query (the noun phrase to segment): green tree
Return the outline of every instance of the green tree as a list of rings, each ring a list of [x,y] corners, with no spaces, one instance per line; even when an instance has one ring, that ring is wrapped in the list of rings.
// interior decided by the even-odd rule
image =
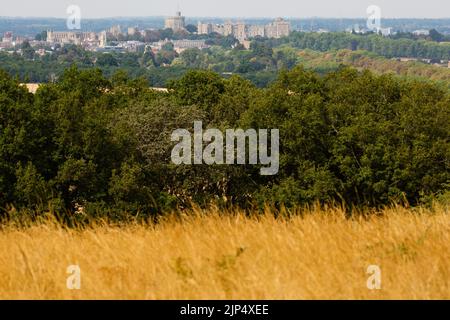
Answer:
[[[197,26],[190,24],[186,26],[186,30],[191,33],[196,33],[198,30]]]
[[[118,66],[118,62],[117,60],[112,54],[106,53],[107,54],[103,54],[98,57],[97,60],[96,64],[99,66],[104,67]]]
[[[189,105],[197,105],[209,110],[218,102],[224,90],[224,81],[216,74],[209,71],[188,71],[181,79],[170,82],[168,87],[173,91],[180,104]]]

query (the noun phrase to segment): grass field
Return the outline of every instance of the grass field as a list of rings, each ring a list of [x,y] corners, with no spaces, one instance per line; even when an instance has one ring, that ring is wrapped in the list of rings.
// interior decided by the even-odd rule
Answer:
[[[290,217],[275,218],[269,211],[263,216],[248,217],[238,212],[221,213],[213,209],[204,212],[197,210],[187,215],[172,216],[157,224],[134,224],[118,227],[105,224],[78,230],[64,228],[55,223],[48,222],[27,227],[4,226],[0,233],[0,299],[407,299],[450,299],[450,217],[447,209],[407,209],[398,207],[383,210],[369,217],[362,215],[349,219],[342,209],[305,209]],[[81,290],[69,290],[66,285],[68,265],[79,265],[81,272]],[[381,268],[381,290],[369,290],[367,269],[372,264]]]

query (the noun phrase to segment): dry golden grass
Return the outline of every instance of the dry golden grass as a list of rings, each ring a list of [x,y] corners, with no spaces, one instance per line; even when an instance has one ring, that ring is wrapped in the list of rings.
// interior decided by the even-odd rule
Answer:
[[[197,210],[189,215],[169,218],[158,224],[145,226],[136,224],[123,227],[99,226],[81,230],[70,230],[49,222],[25,228],[6,226],[0,232],[0,299],[407,299],[450,299],[450,222],[448,210],[442,208],[431,211],[420,209],[393,208],[384,210],[376,216],[347,219],[341,209],[321,209],[299,210],[300,215],[275,219],[269,212],[263,216],[248,218],[238,212],[223,214],[211,209],[207,213]],[[76,264],[81,267],[81,290],[68,290],[66,286],[66,267]],[[368,265],[379,265],[382,272],[382,290],[368,290],[366,283],[369,276],[366,272]]]

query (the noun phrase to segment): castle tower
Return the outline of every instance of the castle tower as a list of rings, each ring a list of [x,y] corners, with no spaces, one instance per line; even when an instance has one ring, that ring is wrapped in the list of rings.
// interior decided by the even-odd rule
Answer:
[[[185,17],[183,16],[182,15],[181,11],[177,11],[176,14],[176,16],[170,17],[165,20],[165,28],[167,29],[171,29],[175,32],[184,30],[186,25],[185,21]]]

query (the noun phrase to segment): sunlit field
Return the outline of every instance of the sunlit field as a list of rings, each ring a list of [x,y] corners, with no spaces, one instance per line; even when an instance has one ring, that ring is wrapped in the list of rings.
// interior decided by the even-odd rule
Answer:
[[[312,208],[275,216],[268,208],[263,215],[249,217],[240,212],[220,212],[216,209],[199,210],[167,217],[158,223],[115,225],[104,223],[82,229],[70,229],[59,225],[51,220],[26,227],[9,224],[0,230],[0,299],[450,299],[450,222],[448,209],[442,207],[431,209],[409,209],[398,207],[376,212],[355,213],[352,218],[341,208]],[[81,290],[68,290],[67,285],[67,267],[71,265],[79,265],[81,272]],[[370,290],[367,285],[370,275],[366,271],[371,264],[381,268],[381,290]]]

